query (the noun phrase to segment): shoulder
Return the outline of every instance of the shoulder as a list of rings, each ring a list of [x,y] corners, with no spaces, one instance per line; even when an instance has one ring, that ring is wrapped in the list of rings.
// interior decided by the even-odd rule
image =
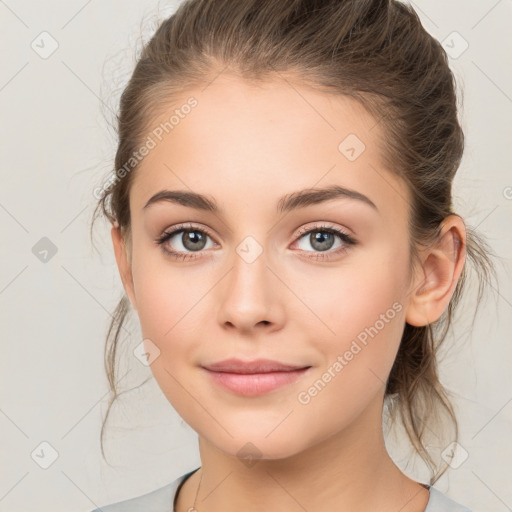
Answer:
[[[140,512],[142,509],[145,512],[172,512],[172,505],[178,489],[182,482],[198,469],[197,469],[183,475],[173,481],[165,486],[140,496],[96,508],[89,512]]]
[[[441,491],[433,487],[429,487],[430,496],[425,512],[472,512],[470,509],[453,500],[447,496]]]

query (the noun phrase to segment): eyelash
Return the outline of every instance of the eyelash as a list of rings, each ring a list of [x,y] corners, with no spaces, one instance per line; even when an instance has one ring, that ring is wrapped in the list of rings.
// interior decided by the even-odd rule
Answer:
[[[329,259],[334,256],[338,256],[347,251],[349,247],[358,244],[355,239],[343,231],[331,225],[320,224],[300,230],[296,241],[313,232],[324,232],[333,234],[338,236],[346,245],[333,251],[318,251],[316,256],[308,256],[308,258],[319,260]],[[190,225],[181,224],[177,226],[170,231],[164,231],[160,237],[154,242],[162,247],[163,251],[172,258],[182,260],[192,260],[198,257],[193,253],[183,253],[167,249],[163,245],[176,234],[187,231],[198,232],[213,238],[210,232],[204,228],[200,228]],[[203,251],[196,251],[197,254]]]

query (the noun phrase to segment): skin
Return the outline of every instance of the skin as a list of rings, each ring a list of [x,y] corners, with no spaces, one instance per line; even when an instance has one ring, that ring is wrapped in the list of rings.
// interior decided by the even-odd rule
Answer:
[[[126,244],[115,225],[111,232],[119,272],[126,292],[139,317],[143,336],[161,351],[150,367],[159,386],[176,411],[198,434],[202,468],[184,482],[177,499],[176,512],[186,512],[192,506],[202,476],[196,508],[202,512],[268,510],[357,512],[366,510],[420,512],[426,508],[429,491],[399,470],[386,451],[381,424],[385,384],[397,353],[405,322],[419,326],[437,320],[447,307],[463,267],[466,235],[463,219],[455,215],[445,218],[439,242],[421,252],[421,266],[409,268],[408,236],[409,196],[405,183],[382,166],[379,142],[385,136],[380,125],[353,98],[330,96],[306,86],[277,78],[260,86],[225,72],[205,89],[190,89],[176,105],[193,95],[199,103],[140,163],[130,195],[132,239]],[[243,359],[268,358],[288,363],[312,366],[305,377],[258,397],[240,396],[214,385],[200,365],[236,356]],[[397,302],[402,308],[307,405],[298,401],[298,394],[310,388],[365,329],[372,325]],[[282,214],[277,213],[276,204],[281,197],[304,188],[319,188],[334,184],[353,189],[372,199],[378,211],[359,201],[342,197]],[[184,221],[211,232],[204,250],[194,252],[181,244],[181,234],[166,242],[168,248],[197,256],[191,261],[170,258],[154,240]],[[165,201],[142,209],[151,196],[163,189],[195,191],[215,199],[223,213],[202,211]],[[350,233],[359,243],[350,246],[335,235],[333,248],[323,252],[298,230],[326,224]],[[357,159],[351,162],[337,149],[341,141],[352,132],[367,146]],[[249,235],[256,240],[263,252],[249,265],[237,252],[238,245]],[[252,467],[242,462],[236,453],[250,441],[261,454]],[[314,255],[330,253],[330,258],[317,260]],[[170,116],[167,110],[151,126]],[[335,255],[337,248],[345,245],[346,251]]]

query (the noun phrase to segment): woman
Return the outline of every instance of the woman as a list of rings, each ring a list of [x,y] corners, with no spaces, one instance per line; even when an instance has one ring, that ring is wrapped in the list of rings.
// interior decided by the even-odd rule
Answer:
[[[457,119],[455,84],[442,45],[424,30],[413,8],[393,0],[247,0],[188,0],[160,26],[145,47],[121,99],[116,175],[102,190],[98,206],[112,223],[112,241],[127,299],[121,300],[108,335],[114,334],[108,353],[114,398],[115,351],[121,326],[130,306],[137,312],[144,339],[141,351],[164,395],[184,420],[198,433],[201,467],[150,493],[105,507],[101,511],[264,511],[273,510],[414,512],[469,511],[432,486],[447,468],[439,470],[427,446],[428,433],[448,434],[439,451],[460,454],[455,414],[438,378],[436,357],[465,284],[467,254],[485,279],[493,269],[483,240],[453,211],[451,185],[463,153],[463,134]],[[399,469],[386,450],[382,425],[383,413],[401,419],[411,444],[432,471],[429,485],[415,481]]]

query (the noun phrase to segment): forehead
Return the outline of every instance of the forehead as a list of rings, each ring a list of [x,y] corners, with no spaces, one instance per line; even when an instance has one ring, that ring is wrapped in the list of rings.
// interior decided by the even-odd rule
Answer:
[[[242,193],[246,202],[252,198],[260,204],[271,201],[301,188],[319,187],[334,184],[357,190],[371,198],[381,211],[394,215],[403,215],[407,210],[408,194],[404,183],[382,166],[382,127],[357,101],[346,96],[328,94],[287,79],[276,79],[263,83],[252,83],[227,73],[219,76],[205,88],[189,89],[149,123],[148,135],[155,144],[139,164],[130,196],[131,207],[140,210],[151,195],[163,189],[191,190],[218,198],[219,203],[235,202]],[[191,96],[196,100],[196,107],[179,110]],[[154,135],[156,128],[165,126],[166,121],[168,129],[159,138]],[[176,110],[180,113],[170,129],[168,121]]]

